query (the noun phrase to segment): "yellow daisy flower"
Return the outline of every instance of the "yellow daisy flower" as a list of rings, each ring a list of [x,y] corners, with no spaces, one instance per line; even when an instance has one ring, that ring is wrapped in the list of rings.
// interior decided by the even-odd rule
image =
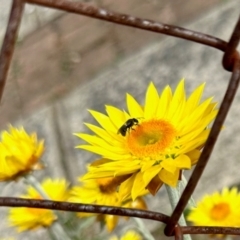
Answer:
[[[109,239],[112,240],[142,240],[143,238],[139,233],[133,230],[128,230],[126,233],[121,236],[121,238],[118,238],[117,236],[113,236]]]
[[[2,141],[0,143],[0,181],[13,180],[20,176],[25,174],[32,170],[41,169],[42,165],[38,162],[44,150],[44,142],[42,141],[38,142],[36,133],[33,133],[29,136],[22,127],[18,129],[11,126],[9,132],[3,131],[1,134]]]
[[[220,192],[216,192],[211,195],[206,195],[202,200],[198,202],[196,208],[192,208],[187,218],[188,220],[193,222],[195,226],[196,225],[205,226],[215,226],[236,227],[240,227],[240,195],[236,188],[229,189],[225,188]]]
[[[146,203],[142,197],[140,197],[138,198],[133,201],[129,199],[129,200],[124,202],[122,205],[123,207],[128,208],[132,208],[137,209],[146,210],[148,209]]]
[[[82,181],[82,178],[78,178],[79,182],[80,182],[81,186],[74,186],[71,191],[71,194],[70,201],[76,202],[87,203],[91,203],[101,205],[105,205],[114,206],[119,205],[119,195],[117,191],[118,183],[118,182],[117,178],[107,178],[93,179]]]
[[[51,210],[45,209],[32,208],[28,208],[22,207],[24,208],[12,208],[9,213],[9,221],[11,226],[17,227],[18,232],[35,229],[41,227],[47,227],[51,225],[57,218]],[[67,189],[69,184],[63,179],[52,180],[48,178],[43,181],[41,185],[46,194],[49,196],[49,199],[59,201],[67,201],[69,197],[69,193]],[[27,188],[27,194],[20,196],[20,197],[28,199],[42,199],[41,195],[31,186]]]
[[[125,200],[123,203],[123,199],[118,191],[118,187],[120,182],[122,182],[122,177],[116,177],[114,178],[108,178],[92,179],[83,181],[82,178],[79,178],[79,183],[80,181],[81,186],[74,186],[70,192],[71,196],[70,195],[69,201],[74,202],[81,203],[102,205],[111,206],[121,206],[129,208],[147,209],[146,204],[143,199],[139,199],[139,198],[134,201]],[[98,214],[97,216],[97,220],[105,222],[107,229],[109,232],[113,231],[116,226],[118,222],[119,217],[114,215],[106,215]],[[78,213],[77,215],[80,217],[87,217],[96,215],[92,213]]]
[[[91,164],[85,179],[120,176],[128,175],[128,179],[119,188],[130,189],[133,200],[146,188],[154,195],[164,183],[169,185],[175,187],[179,178],[181,169],[190,169],[197,161],[200,155],[200,151],[206,141],[210,131],[208,126],[217,115],[216,104],[212,102],[212,97],[200,102],[205,84],[202,84],[192,92],[192,93],[187,99],[184,87],[184,80],[181,80],[173,94],[170,86],[166,86],[160,95],[153,83],[150,83],[147,90],[145,104],[143,107],[128,93],[126,98],[128,113],[112,106],[106,106],[107,116],[97,111],[90,110],[91,114],[101,126],[101,128],[91,124],[85,125],[97,135],[92,135],[79,133],[75,135],[86,141],[90,145],[81,145],[77,147],[100,155],[104,158],[98,163]]]
[[[119,193],[117,192],[117,188],[119,184],[118,182],[118,178],[108,178],[94,179],[82,181],[82,178],[78,178],[79,182],[80,182],[81,186],[74,186],[71,191],[71,195],[69,201],[73,202],[89,204],[105,205],[110,206],[120,206],[121,202],[120,203]],[[99,215],[88,213],[80,213],[82,212],[76,214],[80,217],[87,217],[97,215],[97,220],[105,222],[108,230],[110,233],[114,229],[117,224],[118,220],[118,216],[108,215]]]
[[[120,240],[141,240],[143,239],[141,235],[135,231],[131,230],[127,231],[123,236],[121,236]]]
[[[142,197],[139,197],[134,200],[130,199],[129,199],[125,201],[122,203],[122,207],[126,208],[130,208],[144,210],[148,210],[148,209],[147,205],[145,201]],[[128,217],[123,217],[127,220],[130,218]]]
[[[143,198],[139,197],[140,198],[136,198],[133,202],[131,199],[129,199],[121,203],[120,207],[129,208],[137,209],[146,210],[148,209],[146,203]],[[105,215],[104,218],[105,218],[104,220],[106,224],[106,226],[109,232],[112,232],[118,224],[119,216],[111,215]],[[124,217],[125,220],[129,220],[129,217]]]

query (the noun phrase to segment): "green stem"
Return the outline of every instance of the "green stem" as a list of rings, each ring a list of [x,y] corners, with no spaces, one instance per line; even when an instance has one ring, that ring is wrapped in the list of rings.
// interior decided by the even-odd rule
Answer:
[[[48,234],[50,239],[53,240],[57,240],[56,237],[52,228],[47,228]]]
[[[184,175],[182,173],[182,180],[180,181],[179,182],[181,188],[180,189],[180,193],[182,193],[185,188],[187,184],[187,181]],[[187,207],[190,208],[192,207],[196,207],[196,205],[195,201],[192,196],[191,196],[187,204]]]
[[[137,224],[138,225],[138,229],[144,237],[144,239],[149,240],[155,240],[151,233],[150,232],[146,227],[142,220],[143,219],[137,218],[133,218],[133,219]]]
[[[165,185],[168,195],[172,209],[173,211],[176,206],[180,198],[180,185],[179,182],[176,188],[173,188],[165,184]],[[187,226],[183,213],[180,218],[178,223],[179,223],[180,226]],[[191,236],[189,235],[184,235],[184,240],[191,240]]]

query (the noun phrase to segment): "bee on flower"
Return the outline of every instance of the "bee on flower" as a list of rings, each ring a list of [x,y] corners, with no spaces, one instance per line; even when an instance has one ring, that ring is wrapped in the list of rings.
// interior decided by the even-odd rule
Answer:
[[[125,193],[135,199],[146,189],[154,196],[162,185],[166,184],[172,187],[176,186],[182,170],[189,169],[197,163],[202,149],[208,137],[210,130],[209,125],[215,118],[218,111],[212,97],[202,100],[201,99],[205,84],[202,84],[193,91],[187,99],[184,84],[184,80],[181,80],[173,93],[169,86],[166,86],[160,94],[154,84],[150,83],[147,89],[144,107],[140,104],[128,93],[126,97],[127,107],[127,112],[112,106],[106,106],[107,115],[93,110],[89,111],[101,127],[90,124],[85,124],[95,135],[80,133],[74,134],[88,143],[76,147],[101,155],[100,159],[90,164],[85,179],[96,179],[120,176],[126,177],[120,185],[120,191]]]

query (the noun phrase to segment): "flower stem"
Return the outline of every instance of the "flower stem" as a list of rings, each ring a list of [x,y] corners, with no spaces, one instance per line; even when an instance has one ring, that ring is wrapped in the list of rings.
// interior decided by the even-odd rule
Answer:
[[[146,227],[142,220],[143,219],[137,218],[133,218],[133,220],[137,223],[138,227],[138,229],[144,237],[144,239],[149,240],[154,240],[154,238],[150,232]]]
[[[50,239],[53,240],[57,240],[56,237],[52,228],[47,228],[48,234]]]
[[[36,178],[29,174],[24,177],[27,183],[35,188],[42,197],[47,200],[51,200],[47,194],[44,190],[41,185],[36,179]],[[54,231],[56,235],[60,237],[59,240],[71,240],[71,239],[66,232],[63,227],[59,222],[55,221],[52,225],[51,228],[52,226],[53,233]],[[53,211],[55,215],[56,215],[59,220],[61,220],[61,218],[60,214],[55,211]]]
[[[173,188],[165,184],[165,185],[168,195],[171,205],[173,211],[176,206],[180,198],[180,184],[178,181],[178,184],[176,188]],[[180,226],[187,226],[186,221],[183,214],[182,214],[180,218],[178,223],[179,223]],[[191,236],[189,235],[184,235],[184,240],[191,240]]]

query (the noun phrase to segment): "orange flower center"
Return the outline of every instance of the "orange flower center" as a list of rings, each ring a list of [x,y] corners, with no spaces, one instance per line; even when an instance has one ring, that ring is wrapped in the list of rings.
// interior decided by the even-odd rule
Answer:
[[[117,183],[114,178],[108,177],[110,178],[102,178],[96,179],[96,181],[101,192],[106,194],[110,194],[116,192],[117,184]]]
[[[141,123],[132,129],[127,137],[127,145],[131,153],[135,156],[139,158],[147,158],[156,159],[162,154],[167,154],[168,150],[171,146],[176,137],[177,133],[176,129],[174,128],[172,124],[165,120],[159,119],[151,119],[153,120],[146,121]]]
[[[224,202],[214,205],[210,212],[210,215],[212,219],[219,221],[225,219],[230,213],[230,208],[228,203],[225,203]]]

